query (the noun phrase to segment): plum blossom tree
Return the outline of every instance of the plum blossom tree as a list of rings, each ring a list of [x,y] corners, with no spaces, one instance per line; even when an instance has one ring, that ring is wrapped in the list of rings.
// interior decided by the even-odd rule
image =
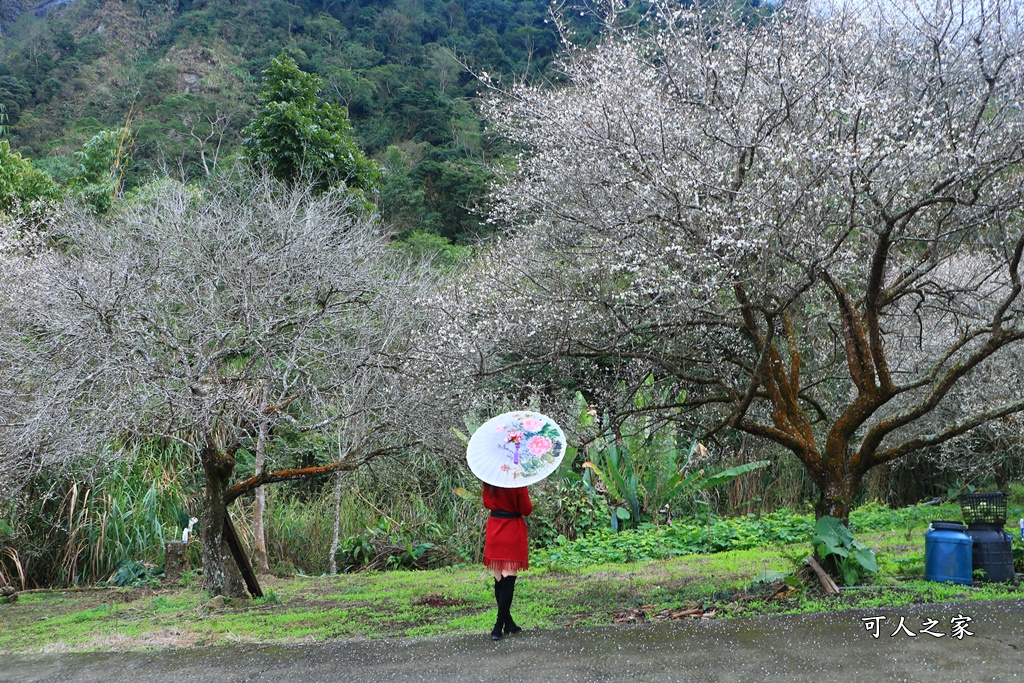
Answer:
[[[655,0],[648,21],[632,28],[615,25],[616,3],[609,4],[609,25],[600,44],[586,50],[568,43],[557,88],[522,84],[493,91],[485,110],[494,127],[525,150],[495,191],[493,220],[510,226],[510,235],[480,261],[448,305],[453,340],[478,377],[516,370],[541,382],[569,371],[593,387],[625,384],[628,390],[649,374],[681,398],[642,408],[702,421],[709,433],[729,427],[776,443],[795,453],[820,491],[816,513],[846,519],[863,477],[873,468],[1024,410],[1024,367],[1014,361],[1024,341],[1020,267],[1024,240],[1024,35],[1018,2],[858,3],[855,9],[816,2],[787,2],[754,26],[715,6]]]
[[[402,412],[417,394],[408,390],[403,357],[416,322],[414,301],[419,285],[413,271],[391,260],[386,234],[351,205],[353,198],[339,189],[312,196],[308,188],[260,182],[204,191],[165,181],[149,191],[147,197],[122,205],[108,218],[73,213],[58,226],[63,248],[26,255],[5,252],[0,290],[0,452],[0,480],[7,492],[42,468],[81,467],[81,463],[128,455],[139,439],[158,437],[183,443],[195,452],[205,482],[201,528],[205,582],[214,593],[234,595],[244,591],[223,541],[227,504],[263,485],[352,469],[372,458],[399,451],[414,441]],[[268,434],[284,430],[296,433],[330,430],[341,445],[335,461],[294,470],[268,467],[243,480],[233,479],[238,449],[260,450]]]

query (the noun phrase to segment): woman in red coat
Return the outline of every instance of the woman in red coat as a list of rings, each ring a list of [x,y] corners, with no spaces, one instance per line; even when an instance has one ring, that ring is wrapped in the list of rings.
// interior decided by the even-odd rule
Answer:
[[[510,610],[518,571],[529,569],[527,529],[524,517],[532,513],[532,505],[526,487],[512,488],[502,488],[483,483],[483,505],[491,511],[486,528],[484,555],[484,564],[494,572],[495,584],[494,592],[498,608],[497,620],[491,634],[492,639],[497,640],[508,634],[515,634],[522,630],[511,617]]]

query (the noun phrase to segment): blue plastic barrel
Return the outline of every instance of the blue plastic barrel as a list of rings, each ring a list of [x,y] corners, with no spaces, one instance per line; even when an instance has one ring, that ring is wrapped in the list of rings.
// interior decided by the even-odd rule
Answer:
[[[925,537],[925,580],[963,584],[972,584],[972,552],[973,540],[967,535],[965,526],[956,522],[933,521]]]

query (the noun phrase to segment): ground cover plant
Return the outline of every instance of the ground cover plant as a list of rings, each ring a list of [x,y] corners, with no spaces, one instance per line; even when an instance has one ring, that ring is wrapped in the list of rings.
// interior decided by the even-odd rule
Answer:
[[[539,561],[553,568],[577,568],[600,562],[641,562],[694,554],[804,543],[808,553],[815,528],[814,512],[781,509],[764,515],[748,514],[744,516],[721,518],[710,517],[703,521],[675,521],[663,526],[643,525],[638,529],[618,532],[601,529],[576,540],[556,539],[554,544],[538,553]],[[914,533],[923,534],[930,520],[960,520],[961,514],[959,506],[953,503],[938,505],[922,505],[896,510],[871,502],[853,511],[850,517],[850,529],[857,534],[887,530],[904,529],[908,535]]]

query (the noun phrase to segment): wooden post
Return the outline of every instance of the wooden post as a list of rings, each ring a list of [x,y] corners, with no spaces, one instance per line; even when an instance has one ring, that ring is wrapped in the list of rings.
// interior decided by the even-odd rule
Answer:
[[[172,541],[165,544],[165,581],[170,582],[179,582],[183,569],[185,544],[180,541]]]
[[[263,593],[255,575],[242,548],[230,518],[230,513],[225,510],[224,527],[224,537],[234,558],[249,591],[252,596],[257,597],[263,597]]]
[[[837,595],[841,592],[835,583],[814,558],[812,554],[805,560],[809,565],[817,576],[826,594]]]

